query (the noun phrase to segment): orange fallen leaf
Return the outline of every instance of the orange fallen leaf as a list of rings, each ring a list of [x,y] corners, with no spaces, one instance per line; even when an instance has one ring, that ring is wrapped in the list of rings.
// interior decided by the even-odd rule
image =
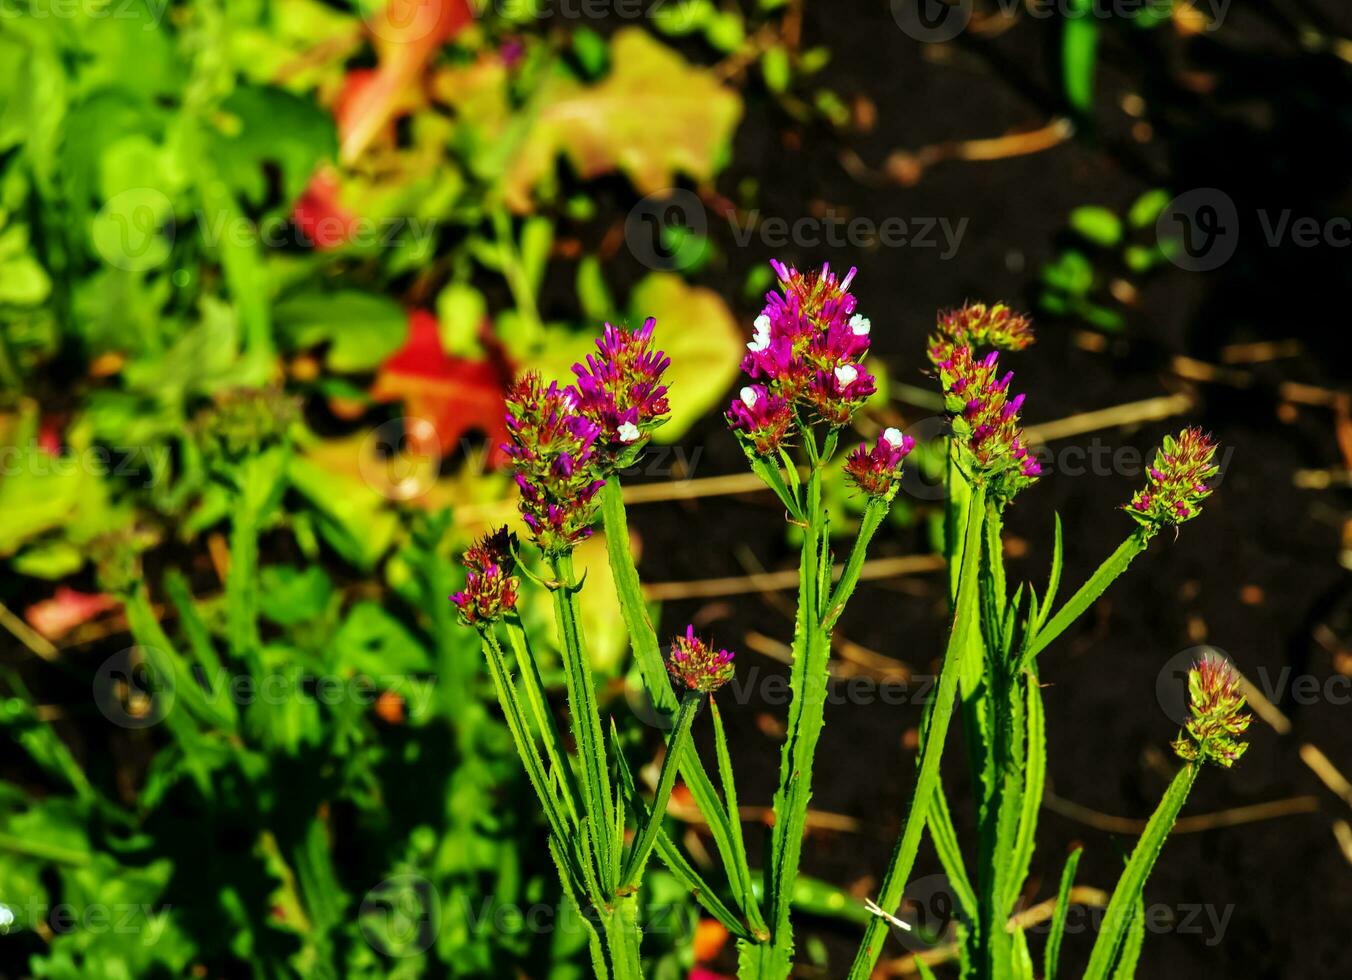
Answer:
[[[25,618],[30,626],[49,640],[60,639],[80,625],[93,619],[105,612],[118,608],[120,604],[114,597],[100,593],[83,593],[63,585],[57,587],[52,597],[30,605],[25,611]]]
[[[406,344],[382,364],[369,394],[374,401],[402,401],[408,416],[427,420],[431,425],[430,437],[426,426],[404,426],[410,449],[416,455],[435,453],[444,456],[453,453],[466,433],[479,430],[490,442],[489,464],[498,465],[505,459],[500,445],[507,440],[505,392],[514,372],[500,348],[484,337],[489,354],[481,361],[447,355],[441,343],[435,316],[427,311],[415,310],[409,312],[409,334]]]

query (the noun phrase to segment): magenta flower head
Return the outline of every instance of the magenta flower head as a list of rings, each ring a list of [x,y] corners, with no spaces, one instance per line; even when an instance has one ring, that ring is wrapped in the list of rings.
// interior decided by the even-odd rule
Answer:
[[[601,427],[580,413],[577,392],[551,383],[546,389],[536,371],[524,374],[507,393],[507,428],[512,441],[504,446],[521,493],[520,510],[539,547],[548,555],[564,554],[589,535],[596,515],[596,495],[604,484],[595,445]]]
[[[1220,470],[1213,462],[1218,446],[1211,437],[1195,427],[1183,430],[1177,437],[1166,437],[1147,471],[1147,486],[1136,493],[1125,509],[1142,526],[1155,531],[1166,525],[1178,525],[1200,514],[1200,504],[1214,491],[1210,481]]]
[[[782,396],[771,393],[764,385],[752,385],[743,387],[725,414],[730,426],[758,456],[765,456],[777,452],[785,443],[794,420],[794,414],[791,406]]]
[[[1228,768],[1243,755],[1248,746],[1241,738],[1251,722],[1251,717],[1244,709],[1246,701],[1241,691],[1239,675],[1231,663],[1217,653],[1209,652],[1201,657],[1189,672],[1188,681],[1190,718],[1173,744],[1176,754],[1187,762],[1212,763]]]
[[[466,584],[464,589],[450,596],[450,601],[457,606],[461,622],[466,625],[479,625],[494,622],[515,608],[519,591],[519,580],[510,574],[515,566],[516,537],[503,527],[482,537],[463,554],[463,562],[467,570]]]
[[[803,273],[776,260],[771,263],[779,282],[780,291],[768,293],[766,305],[754,324],[754,333],[742,366],[745,373],[791,405],[812,409],[815,415],[835,427],[844,425],[876,389],[875,378],[861,366],[869,347],[870,321],[855,311],[856,298],[848,292],[856,270],[852,269],[839,280],[826,264],[817,272]]]
[[[734,674],[733,653],[725,649],[715,651],[709,644],[695,636],[694,627],[690,624],[684,636],[677,636],[673,641],[671,651],[666,663],[668,673],[684,690],[708,694],[727,683]]]
[[[846,460],[844,467],[847,480],[870,497],[891,498],[898,488],[904,459],[913,450],[915,443],[912,437],[904,435],[896,428],[886,428],[871,451],[863,442]]]
[[[936,367],[951,358],[956,348],[965,346],[975,350],[987,346],[1006,351],[1024,350],[1035,341],[1029,318],[1015,312],[1003,304],[969,304],[960,308],[939,313],[936,333],[930,337],[927,353],[931,361]]]
[[[1021,490],[1035,482],[1042,473],[1041,465],[1029,448],[1021,425],[1020,412],[1025,395],[1009,396],[1013,372],[999,376],[998,352],[993,351],[980,360],[974,359],[971,347],[961,346],[954,349],[950,357],[937,365],[945,391],[946,407],[950,414],[961,467],[970,479],[987,485],[997,498],[1007,501]]]
[[[577,379],[575,389],[580,413],[599,427],[598,445],[609,462],[613,462],[649,437],[651,431],[665,422],[670,410],[667,397],[668,389],[661,379],[671,361],[663,352],[653,348],[654,318],[648,318],[640,329],[632,331],[606,324],[603,336],[596,343],[598,352],[587,356],[586,361],[572,366]]]

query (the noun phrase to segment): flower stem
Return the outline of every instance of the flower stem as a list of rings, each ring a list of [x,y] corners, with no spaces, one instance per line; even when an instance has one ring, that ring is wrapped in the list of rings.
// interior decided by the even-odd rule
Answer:
[[[551,558],[556,584],[553,590],[555,614],[563,652],[566,684],[574,738],[580,758],[583,794],[590,832],[593,836],[601,882],[606,891],[613,891],[618,875],[620,842],[614,839],[615,811],[607,777],[608,769],[605,745],[592,676],[581,628],[580,612],[571,553],[565,553]]]
[[[968,638],[979,626],[978,592],[983,520],[985,512],[983,489],[973,488],[967,519],[954,620],[937,688],[936,699],[926,733],[912,804],[881,889],[877,905],[886,910],[894,909],[900,901],[917,854],[931,799],[939,778],[939,766],[948,728],[954,711],[959,676],[963,669],[965,656],[971,648]],[[869,923],[849,975],[850,980],[867,980],[880,955],[885,937],[886,921],[876,916]]]
[[[677,711],[678,703],[643,596],[631,546],[621,484],[617,476],[612,476],[601,491],[602,511],[610,568],[635,657],[655,711],[668,720]],[[733,824],[737,817],[725,810],[692,742],[688,742],[677,754],[681,774],[700,812],[708,822],[725,869],[733,896],[755,935],[769,935],[758,901],[750,888],[751,873],[744,856],[736,850],[732,836],[741,829]]]
[[[1125,572],[1135,557],[1145,550],[1149,543],[1151,535],[1144,529],[1139,529],[1124,541],[1065,604],[1052,617],[1038,633],[1025,654],[1021,667],[1027,664],[1056,639],[1105,592],[1115,579]]]
[[[1197,777],[1199,765],[1188,764],[1176,774],[1139,840],[1114,890],[1107,909],[1084,976],[1085,980],[1106,980],[1137,907],[1147,879]]]
[[[643,871],[662,824],[678,770],[680,756],[690,741],[691,728],[702,698],[698,692],[688,692],[682,697],[675,728],[670,739],[647,823],[633,845],[618,891],[622,895],[636,890]]]
[[[787,972],[793,948],[790,906],[800,861],[807,811],[811,796],[812,765],[824,718],[830,640],[821,623],[821,549],[825,547],[826,518],[821,505],[822,467],[810,434],[805,441],[812,463],[807,488],[806,518],[800,563],[800,587],[790,687],[792,692],[786,738],[781,757],[779,785],[774,798],[775,823],[771,841],[768,889],[775,965]]]
[[[829,633],[834,626],[857,585],[866,560],[868,547],[873,537],[885,518],[890,507],[890,500],[882,497],[871,497],[867,503],[858,533],[842,576],[830,598],[822,628]]]

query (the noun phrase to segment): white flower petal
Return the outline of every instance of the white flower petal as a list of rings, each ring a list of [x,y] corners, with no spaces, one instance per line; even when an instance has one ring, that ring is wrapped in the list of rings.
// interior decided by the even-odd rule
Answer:
[[[904,443],[904,438],[900,430],[894,427],[885,428],[881,438],[894,449],[900,449]]]
[[[871,329],[871,321],[867,317],[856,313],[850,318],[849,325],[852,332],[857,336],[868,336]]]
[[[745,406],[749,409],[754,409],[758,399],[757,391],[752,386],[745,386],[740,391],[740,397]]]
[[[834,368],[834,376],[841,387],[846,387],[853,383],[858,377],[858,371],[852,364],[844,364]]]
[[[624,422],[618,427],[617,432],[620,442],[627,444],[635,442],[641,437],[640,431],[634,423],[630,422]]]

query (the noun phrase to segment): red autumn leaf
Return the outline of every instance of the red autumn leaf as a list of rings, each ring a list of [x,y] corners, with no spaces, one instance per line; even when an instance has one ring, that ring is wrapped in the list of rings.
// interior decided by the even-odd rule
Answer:
[[[349,71],[333,111],[337,123],[342,163],[352,163],[381,133],[390,132],[396,119],[422,106],[423,96],[419,83],[433,54],[474,19],[468,0],[392,0],[366,22],[379,55],[377,68]],[[293,220],[317,249],[337,248],[350,240],[356,218],[338,202],[339,174],[329,167],[318,171],[293,209]]]
[[[468,431],[482,431],[491,443],[490,465],[499,465],[504,458],[500,445],[507,440],[505,392],[514,371],[500,347],[484,337],[488,355],[480,361],[447,355],[441,343],[435,316],[423,309],[409,312],[409,335],[406,344],[383,363],[369,393],[375,401],[402,401],[407,415],[428,420],[435,434],[436,447],[419,440],[420,426],[406,426],[411,451],[420,455],[436,452],[444,456],[453,452]]]
[[[344,244],[351,238],[356,220],[355,216],[338,202],[338,174],[331,168],[325,168],[315,173],[305,191],[294,206],[292,218],[306,240],[319,250],[335,248]]]
[[[63,585],[57,587],[52,597],[30,605],[25,611],[25,618],[30,626],[49,640],[60,639],[77,627],[95,618],[101,614],[119,607],[119,603],[112,595],[83,593]]]
[[[420,78],[433,54],[472,21],[473,16],[468,0],[390,0],[382,10],[367,22],[380,61],[373,78],[355,93],[340,118],[340,157],[346,164],[355,160],[372,140],[396,115],[407,99],[406,93]]]

